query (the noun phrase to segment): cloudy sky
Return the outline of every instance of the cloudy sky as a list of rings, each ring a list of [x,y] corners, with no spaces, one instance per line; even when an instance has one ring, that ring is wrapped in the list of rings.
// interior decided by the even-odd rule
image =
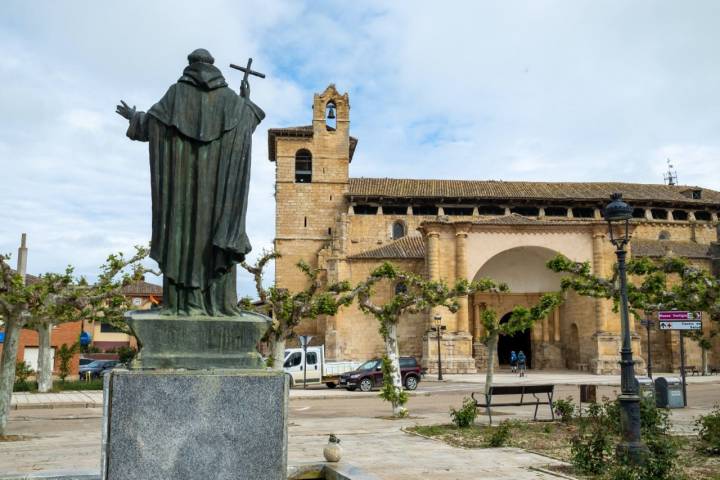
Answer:
[[[718,58],[720,2],[632,1],[394,1],[390,2],[252,1],[135,1],[112,2],[2,1],[0,8],[0,252],[15,253],[21,232],[29,233],[29,272],[58,271],[69,263],[91,278],[107,255],[149,241],[150,209],[147,145],[125,138],[126,122],[113,112],[120,98],[144,110],[150,107],[180,75],[190,51],[201,46],[210,50],[233,88],[239,86],[240,74],[226,66],[254,57],[254,66],[269,76],[252,82],[252,97],[268,114],[254,136],[253,169],[248,227],[256,252],[272,243],[274,165],[267,160],[267,128],[309,124],[312,95],[332,82],[351,95],[351,134],[361,139],[350,170],[352,176],[560,181],[625,181],[661,183],[667,157],[676,165],[681,183],[720,189],[720,62]],[[253,293],[248,277],[239,278],[241,294]]]

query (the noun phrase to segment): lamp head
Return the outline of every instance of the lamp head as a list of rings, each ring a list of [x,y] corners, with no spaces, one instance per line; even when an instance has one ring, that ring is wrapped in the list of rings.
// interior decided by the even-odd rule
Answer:
[[[618,248],[624,247],[630,239],[629,232],[629,221],[633,216],[633,208],[622,200],[622,193],[613,193],[611,196],[611,202],[604,208],[603,213],[604,217],[608,224],[610,237],[611,242]]]

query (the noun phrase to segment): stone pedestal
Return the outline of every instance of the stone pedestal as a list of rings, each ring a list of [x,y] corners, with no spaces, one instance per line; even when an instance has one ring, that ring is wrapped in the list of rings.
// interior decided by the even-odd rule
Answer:
[[[454,333],[442,333],[441,342],[441,349],[442,367],[443,373],[478,373],[475,364],[475,360],[472,355],[472,337],[469,333],[456,332]],[[423,339],[423,355],[422,366],[427,369],[428,373],[438,373],[438,363],[437,334],[433,332],[429,332]]]
[[[565,368],[565,362],[560,345],[544,342],[538,342],[535,346],[536,350],[533,353],[535,363],[533,368],[542,369],[561,369]]]
[[[475,363],[476,368],[480,371],[486,371],[488,364],[488,348],[485,344],[481,342],[476,340],[473,344],[474,355]],[[499,369],[499,359],[496,353],[494,356],[494,365],[495,369]]]
[[[116,370],[106,377],[103,433],[102,480],[166,479],[189,480],[205,480],[210,478],[220,480],[277,480],[287,477],[287,415],[288,383],[282,372],[260,370],[134,371]]]
[[[185,317],[159,314],[151,310],[128,312],[125,318],[138,339],[141,347],[132,368],[146,369],[159,368],[210,369],[214,368],[235,369],[256,369],[264,367],[260,354],[256,350],[257,343],[266,331],[271,321],[268,317],[250,312],[243,312],[235,316],[220,317],[198,316]]]

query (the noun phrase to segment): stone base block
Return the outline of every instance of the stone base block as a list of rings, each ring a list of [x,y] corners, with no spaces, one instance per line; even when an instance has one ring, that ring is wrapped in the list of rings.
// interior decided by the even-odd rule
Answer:
[[[474,356],[476,369],[480,371],[486,371],[488,364],[488,348],[483,342],[475,341],[473,345],[474,351]],[[497,355],[494,355],[494,365],[495,369],[499,369],[499,360]]]
[[[534,353],[536,365],[538,369],[561,369],[565,368],[565,360],[562,354],[562,349],[559,344],[539,343],[537,347],[537,353]]]
[[[167,479],[198,480],[275,480],[286,478],[287,460],[287,411],[288,387],[286,376],[281,372],[259,370],[175,371],[134,371],[114,370],[105,380],[105,402],[101,474],[103,480]]]
[[[233,369],[258,369],[264,366],[260,355],[256,350],[256,345],[273,320],[265,316],[249,312],[243,312],[236,316],[219,317],[197,316],[185,317],[159,314],[151,311],[131,311],[126,314],[126,320],[140,342],[141,348],[132,368],[152,369],[163,368],[210,369],[214,368]]]
[[[440,348],[443,373],[478,373],[475,364],[475,360],[472,355],[472,339],[471,335],[461,332],[454,333],[443,333],[440,340]],[[423,353],[422,366],[426,369],[428,373],[438,373],[438,347],[437,334],[430,332],[423,338]]]

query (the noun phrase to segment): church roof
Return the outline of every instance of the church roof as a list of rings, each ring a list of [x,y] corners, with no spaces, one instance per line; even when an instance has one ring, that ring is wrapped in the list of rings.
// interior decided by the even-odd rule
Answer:
[[[425,250],[424,241],[421,236],[416,235],[412,236],[406,236],[401,238],[381,247],[363,252],[349,257],[355,259],[386,259],[390,258],[399,259],[421,259],[425,257]]]
[[[270,161],[276,161],[276,141],[277,137],[289,137],[312,138],[313,134],[313,125],[307,125],[305,126],[300,126],[283,128],[271,129],[268,130],[268,152]],[[350,136],[349,139],[349,161],[351,162],[358,142],[357,138]],[[327,128],[334,130],[330,127]]]
[[[653,201],[716,206],[720,204],[720,192],[698,187],[660,184],[573,182],[540,182],[477,180],[437,180],[415,179],[363,178],[350,178],[348,195],[356,197],[408,198],[447,199],[453,198],[499,200],[539,200],[607,202],[611,193],[621,192],[625,200],[630,202]],[[700,199],[694,198],[692,192],[700,190]]]
[[[640,239],[633,239],[631,242],[632,255],[639,257],[662,257],[668,254],[669,251],[676,256],[687,258],[710,258],[712,255],[712,245],[689,242],[662,240]]]

